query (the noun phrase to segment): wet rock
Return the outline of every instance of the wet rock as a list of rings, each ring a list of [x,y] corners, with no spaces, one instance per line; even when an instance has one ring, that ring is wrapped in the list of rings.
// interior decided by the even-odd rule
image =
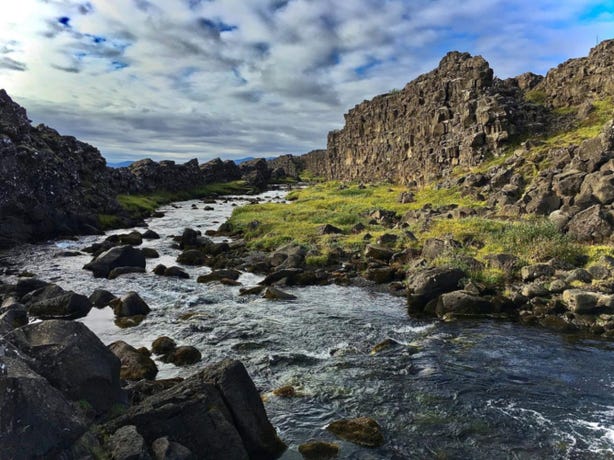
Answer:
[[[22,297],[29,293],[43,288],[51,284],[36,278],[28,278],[26,279],[19,279],[13,290],[15,294],[18,299],[22,299]]]
[[[373,347],[370,352],[371,356],[381,352],[392,349],[397,348],[401,345],[399,342],[393,339],[389,338],[387,338]]]
[[[86,422],[75,408],[60,391],[49,384],[47,380],[32,370],[22,360],[0,355],[0,366],[2,373],[0,380],[0,444],[2,448],[1,457],[8,459],[54,458],[74,443],[87,429]]]
[[[351,419],[346,419],[335,421],[329,424],[326,429],[342,439],[366,447],[374,448],[383,445],[384,439],[379,424],[373,419],[366,417]]]
[[[72,291],[65,291],[57,285],[48,285],[43,288],[30,293],[24,296],[22,300],[26,307],[29,315],[44,319],[74,319],[86,316],[92,308],[92,304],[87,297],[77,294]]]
[[[139,380],[144,379],[153,380],[157,374],[158,370],[156,364],[151,358],[140,352],[137,349],[123,341],[116,341],[108,345],[109,350],[119,358],[121,362],[120,378],[126,380]]]
[[[333,443],[320,441],[311,441],[300,445],[299,445],[298,449],[305,460],[328,460],[336,458],[339,452],[339,446]]]
[[[151,457],[147,451],[147,447],[144,439],[138,432],[135,426],[131,425],[127,425],[120,428],[111,435],[107,441],[107,447],[110,452],[111,456],[114,460],[151,460]]]
[[[599,294],[593,292],[576,289],[568,289],[563,292],[562,299],[568,309],[576,313],[590,313],[596,309],[600,297]]]
[[[578,329],[577,327],[567,321],[562,317],[558,315],[547,315],[539,319],[539,325],[546,328],[559,332],[572,332]]]
[[[170,441],[168,437],[162,437],[155,440],[152,444],[152,451],[154,460],[196,460],[196,456],[186,447],[174,441]]]
[[[178,377],[175,378],[154,380],[143,380],[128,382],[124,389],[128,395],[128,400],[132,406],[139,404],[147,398],[155,394],[165,391],[183,381],[185,379]]]
[[[84,269],[92,271],[95,277],[107,277],[113,268],[122,267],[140,267],[144,269],[146,265],[146,261],[142,251],[131,246],[127,245],[112,248],[96,257],[94,260],[84,266]]]
[[[112,300],[116,299],[115,295],[108,291],[103,289],[96,289],[89,297],[90,302],[92,303],[94,307],[101,308],[105,308],[103,307],[109,306]]]
[[[460,290],[441,294],[437,303],[436,310],[437,316],[442,317],[447,315],[460,316],[477,316],[492,313],[493,309],[492,303],[484,298]]]
[[[155,339],[152,343],[151,348],[153,353],[157,355],[164,355],[171,352],[176,349],[177,346],[174,340],[166,336],[162,336]]]
[[[107,277],[109,279],[115,279],[120,276],[122,275],[136,273],[145,273],[145,268],[141,267],[119,267],[112,269],[109,273]]]
[[[209,367],[169,389],[153,395],[107,424],[107,430],[114,431],[121,426],[134,425],[147,442],[151,443],[162,437],[167,437],[196,453],[204,460],[245,460],[249,458],[276,458],[285,448],[267,419],[259,394],[244,368],[239,362],[227,360]]]
[[[139,315],[147,315],[151,310],[149,307],[136,292],[128,292],[125,296],[113,302],[113,308],[115,316],[121,317]]]
[[[157,258],[161,257],[160,256],[159,253],[155,249],[145,247],[147,248],[142,248],[141,250],[146,259]]]
[[[42,322],[28,325],[13,331],[7,338],[22,354],[29,357],[28,362],[33,370],[45,378],[68,398],[75,401],[86,400],[98,414],[103,413],[122,400],[122,395],[119,384],[119,361],[113,356],[96,335],[80,322],[56,320],[48,320]]]
[[[295,300],[298,298],[293,295],[280,290],[272,286],[268,286],[264,292],[263,297],[270,300]]]
[[[192,346],[179,346],[174,349],[168,353],[162,356],[161,359],[164,362],[169,362],[177,366],[185,366],[197,363],[203,358],[199,350]]]
[[[127,234],[122,234],[118,235],[119,241],[121,244],[128,245],[137,246],[142,244],[143,240],[142,235],[138,231],[134,231]]]
[[[257,295],[261,294],[264,290],[266,286],[256,286],[252,287],[242,288],[240,290],[240,294],[241,296],[248,295]]]
[[[370,259],[378,260],[384,262],[390,261],[394,253],[391,249],[380,245],[368,244],[365,249],[365,258]]]
[[[164,269],[163,276],[170,277],[180,278],[184,279],[188,279],[190,278],[189,274],[182,269],[182,268],[176,266],[172,266]]]
[[[163,276],[165,271],[168,268],[163,264],[157,264],[152,271],[155,274],[159,276]]]
[[[149,229],[142,234],[142,238],[145,239],[149,240],[158,239],[160,238],[160,235],[154,231]]]
[[[552,265],[541,263],[539,264],[528,265],[521,268],[521,277],[524,282],[536,280],[535,279],[551,277],[555,274],[555,270]]]
[[[274,395],[279,397],[286,398],[296,397],[298,394],[294,386],[290,385],[285,385],[276,389],[272,392]]]
[[[204,265],[207,259],[206,255],[202,251],[198,249],[187,249],[182,252],[177,258],[177,262],[181,264],[187,265],[196,266]]]
[[[294,283],[304,271],[298,268],[290,268],[278,270],[268,275],[261,281],[257,284],[267,286],[271,285],[285,279],[286,280],[286,284],[290,285]]]
[[[466,276],[462,270],[455,268],[431,268],[408,274],[407,282],[408,296],[408,308],[410,312],[423,312],[427,303],[444,293],[458,290],[460,281]]]
[[[197,283],[208,283],[214,281],[220,281],[223,279],[237,280],[240,277],[241,273],[240,271],[232,269],[225,269],[221,270],[215,270],[210,273],[204,275],[200,275],[197,279]]]
[[[128,328],[135,327],[142,323],[146,317],[145,315],[132,315],[134,316],[115,317],[114,323],[118,328],[124,329]]]

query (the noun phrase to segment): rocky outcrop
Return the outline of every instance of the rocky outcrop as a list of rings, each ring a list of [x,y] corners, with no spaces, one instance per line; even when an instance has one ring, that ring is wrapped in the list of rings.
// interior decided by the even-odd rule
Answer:
[[[329,133],[325,162],[321,160],[321,153],[307,155],[308,161],[316,166],[314,173],[321,174],[330,179],[371,181],[388,180],[398,183],[423,183],[448,174],[458,165],[469,166],[477,165],[486,158],[501,153],[510,139],[520,134],[541,129],[545,120],[544,111],[539,107],[525,102],[523,92],[515,80],[502,81],[493,77],[493,71],[482,57],[452,51],[444,57],[437,68],[411,82],[402,90],[379,96],[356,106],[345,115],[345,125],[343,129]]]
[[[57,236],[98,232],[98,214],[118,214],[122,210],[114,198],[117,192],[112,186],[104,158],[97,149],[70,136],[62,136],[45,125],[31,126],[25,110],[14,102],[4,90],[0,90],[0,190],[0,247],[8,247],[20,242],[40,240]]]
[[[614,78],[612,78],[612,70],[614,66],[614,40],[606,40],[599,44],[590,51],[589,56],[566,61],[548,72],[545,78],[535,87],[535,91],[540,92],[545,103],[555,108],[572,106],[582,104],[593,99],[601,99],[614,96]]]

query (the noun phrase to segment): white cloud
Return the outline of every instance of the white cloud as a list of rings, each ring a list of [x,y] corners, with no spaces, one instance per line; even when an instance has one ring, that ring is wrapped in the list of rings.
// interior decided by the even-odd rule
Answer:
[[[508,0],[353,0],[349,1],[317,0],[21,0],[17,2],[3,1],[0,7],[0,85],[29,110],[30,117],[98,146],[110,159],[144,157],[184,159],[276,154],[289,152],[298,153],[325,146],[327,131],[341,126],[343,112],[364,99],[403,85],[419,74],[432,69],[447,51],[454,49],[483,55],[502,78],[529,70],[542,73],[567,58],[586,54],[597,36],[609,38],[614,17],[594,1]]]

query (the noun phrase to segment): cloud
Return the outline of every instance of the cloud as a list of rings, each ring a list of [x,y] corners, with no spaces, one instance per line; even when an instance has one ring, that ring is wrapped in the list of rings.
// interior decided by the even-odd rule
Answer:
[[[344,112],[364,99],[402,86],[420,74],[433,69],[446,52],[453,49],[484,55],[501,78],[529,71],[541,73],[570,57],[586,55],[597,34],[603,39],[611,36],[614,17],[603,2],[588,0],[466,0],[354,0],[348,3],[331,0],[67,0],[21,0],[4,7],[0,19],[0,78],[7,91],[28,108],[30,117],[98,146],[110,159],[149,157],[181,160],[197,156],[203,161],[217,156],[236,157],[306,151],[325,146],[327,131],[341,127]]]

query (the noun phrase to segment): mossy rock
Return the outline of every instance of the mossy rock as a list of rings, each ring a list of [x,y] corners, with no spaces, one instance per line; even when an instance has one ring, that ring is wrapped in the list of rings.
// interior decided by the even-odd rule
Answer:
[[[339,451],[339,446],[333,443],[318,441],[312,441],[299,445],[298,449],[305,460],[326,460],[336,458]]]
[[[338,420],[329,424],[326,429],[340,438],[361,446],[373,448],[381,446],[384,442],[384,438],[379,425],[374,419],[367,417],[358,417],[360,418]]]

